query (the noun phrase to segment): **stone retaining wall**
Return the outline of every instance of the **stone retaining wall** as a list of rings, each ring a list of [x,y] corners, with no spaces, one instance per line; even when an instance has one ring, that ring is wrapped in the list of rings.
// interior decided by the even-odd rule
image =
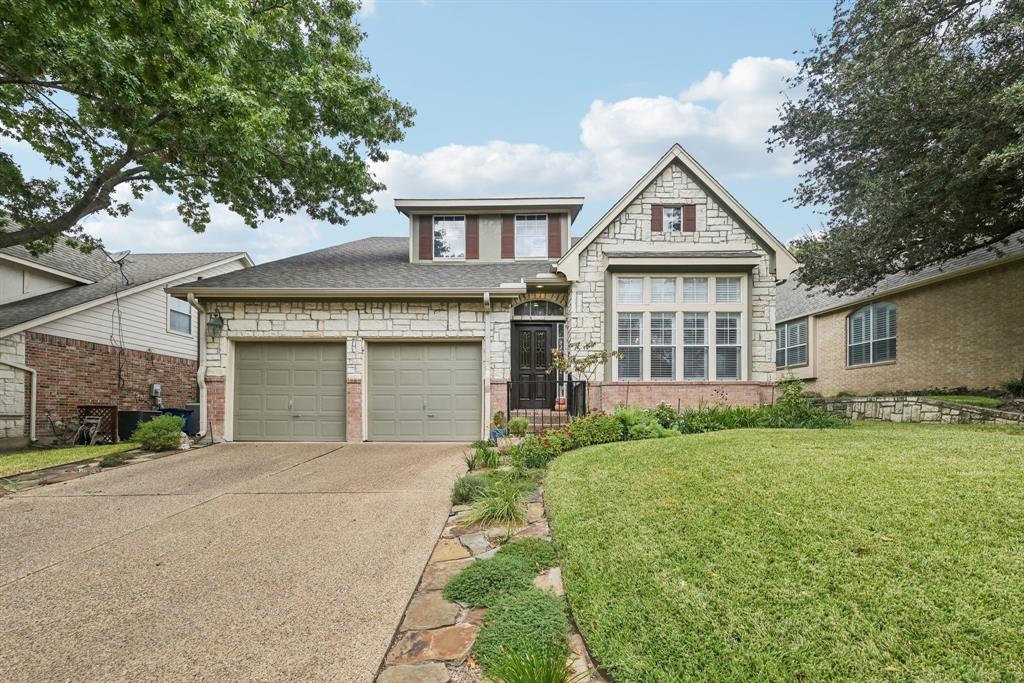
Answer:
[[[861,397],[822,399],[814,401],[833,415],[853,420],[871,420],[897,422],[932,423],[979,423],[1024,424],[1024,414],[952,403],[939,400],[913,396]]]

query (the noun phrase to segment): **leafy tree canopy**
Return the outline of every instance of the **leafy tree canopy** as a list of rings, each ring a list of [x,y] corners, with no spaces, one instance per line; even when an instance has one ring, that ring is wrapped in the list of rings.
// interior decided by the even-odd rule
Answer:
[[[7,150],[0,149],[0,222],[6,217],[6,230],[0,233],[0,246],[26,243],[41,252],[65,235],[84,249],[96,243],[80,227],[80,220],[99,211],[124,216],[131,209],[116,188],[127,185],[136,199],[155,187],[178,197],[178,210],[185,223],[200,233],[209,222],[210,201],[226,204],[250,226],[304,209],[311,217],[337,224],[374,209],[368,195],[382,188],[368,170],[367,161],[385,159],[384,146],[402,139],[415,111],[390,97],[358,50],[363,35],[352,20],[358,4],[341,0],[0,0],[0,136],[26,142],[57,171],[49,178],[31,178]]]
[[[1024,0],[839,0],[831,33],[820,36],[789,85],[804,94],[782,106],[780,123],[772,128],[769,146],[791,146],[806,168],[793,198],[798,206],[825,207],[826,229],[796,242],[803,264],[800,280],[834,293],[864,290],[889,273],[917,269],[988,244],[995,248],[1012,233],[1024,227]]]

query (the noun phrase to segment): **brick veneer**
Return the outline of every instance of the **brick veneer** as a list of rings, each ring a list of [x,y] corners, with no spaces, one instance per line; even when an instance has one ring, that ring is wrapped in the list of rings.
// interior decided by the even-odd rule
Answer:
[[[352,442],[357,442],[362,441],[363,408],[362,407],[362,384],[361,380],[355,379],[348,379],[346,385],[346,440]]]
[[[225,399],[225,378],[207,376],[205,382],[206,386],[207,414],[208,424],[212,432],[209,436],[220,440],[224,437]]]
[[[79,405],[115,405],[121,410],[151,409],[150,385],[157,382],[163,385],[163,403],[165,407],[180,407],[197,399],[196,366],[196,360],[126,349],[27,331],[25,339],[26,364],[38,372],[37,420],[40,435],[46,436],[46,411],[65,420],[77,416]],[[25,415],[29,414],[30,394],[26,391]],[[123,382],[119,387],[118,374],[119,354],[121,359],[121,375]]]
[[[588,409],[609,412],[622,405],[642,407],[654,407],[663,401],[675,408],[695,408],[700,406],[717,404],[751,406],[773,403],[775,396],[775,384],[768,382],[591,382],[588,387]]]

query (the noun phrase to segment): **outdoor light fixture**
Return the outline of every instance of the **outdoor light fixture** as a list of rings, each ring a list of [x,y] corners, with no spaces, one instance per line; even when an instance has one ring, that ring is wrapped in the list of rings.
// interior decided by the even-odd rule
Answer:
[[[215,311],[210,316],[207,322],[207,328],[210,336],[215,338],[219,337],[224,326],[224,320],[219,312],[220,311]]]

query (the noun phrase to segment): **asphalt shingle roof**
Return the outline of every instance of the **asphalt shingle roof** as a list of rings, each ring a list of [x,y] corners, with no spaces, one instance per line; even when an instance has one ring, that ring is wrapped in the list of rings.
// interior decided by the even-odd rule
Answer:
[[[0,252],[22,260],[37,263],[41,266],[63,272],[73,276],[94,281],[104,276],[110,264],[102,250],[97,249],[87,254],[60,241],[48,252],[35,257],[24,247],[19,245],[3,248]]]
[[[127,285],[118,267],[111,263],[101,251],[93,251],[85,262],[95,283],[83,284],[0,305],[0,330],[7,329],[65,309],[89,302],[112,294],[116,291],[122,291],[233,257],[241,257],[245,252],[130,254],[124,261],[124,275],[129,279]],[[57,254],[56,259],[71,259],[78,258],[66,254]],[[26,251],[29,259],[35,259]]]
[[[1002,258],[1024,254],[1024,230],[1011,234],[1006,244],[997,244],[994,249],[983,247],[948,261],[930,266],[914,274],[900,273],[886,277],[870,289],[856,294],[834,296],[819,290],[807,288],[798,281],[798,273],[779,286],[777,292],[777,320],[782,321],[847,305],[912,284],[924,282],[937,277],[987,265],[996,266]]]
[[[370,237],[283,259],[178,286],[189,290],[220,289],[400,290],[420,291],[469,290],[495,289],[504,283],[519,283],[524,278],[550,272],[554,260],[498,263],[493,262],[415,263],[409,262],[409,239],[404,237]]]

